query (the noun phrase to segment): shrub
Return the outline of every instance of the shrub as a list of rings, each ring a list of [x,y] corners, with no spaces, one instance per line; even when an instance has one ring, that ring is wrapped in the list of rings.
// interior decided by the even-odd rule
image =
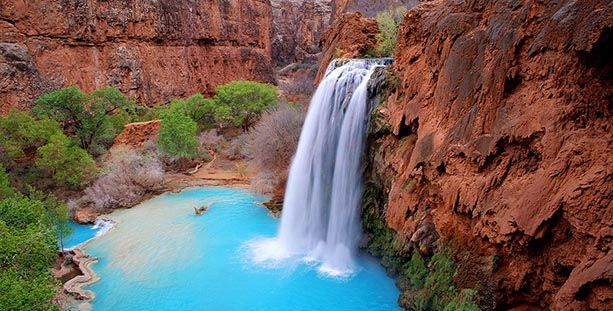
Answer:
[[[379,26],[379,32],[377,35],[377,45],[374,52],[379,56],[393,56],[396,45],[398,29],[406,10],[403,6],[393,11],[388,11],[379,13],[376,18]]]
[[[250,81],[234,81],[217,87],[216,92],[215,100],[218,106],[216,113],[217,120],[224,121],[231,121],[234,126],[240,127],[246,132],[268,108],[277,104],[277,91],[275,85],[267,84]]]
[[[218,152],[222,149],[221,145],[224,141],[224,138],[218,134],[217,130],[209,130],[202,132],[198,135],[199,151],[201,155],[205,155],[209,153],[209,151]]]
[[[116,117],[113,123],[112,115],[118,114],[125,117],[125,113],[133,112],[133,101],[125,96],[116,88],[103,88],[95,91],[88,96],[75,85],[45,94],[37,99],[33,111],[36,115],[49,117],[63,124],[65,131],[73,133],[78,137],[81,147],[94,155],[100,154],[108,148],[115,136],[121,128],[118,121],[123,119]]]
[[[96,166],[94,161],[86,151],[76,146],[72,146],[70,140],[62,134],[58,134],[51,137],[47,144],[37,149],[37,153],[36,166],[50,173],[55,181],[67,186],[76,187],[82,186],[88,182],[90,177],[94,175],[96,170]]]
[[[198,142],[196,138],[197,130],[197,125],[191,118],[187,116],[179,109],[170,109],[168,112],[164,113],[158,135],[157,145],[162,152],[169,156],[179,158],[194,158],[198,153]]]
[[[251,162],[257,170],[263,173],[257,175],[258,178],[269,176],[273,176],[277,179],[286,175],[292,158],[296,150],[305,116],[304,112],[300,107],[283,104],[278,108],[266,113],[249,134],[245,146],[246,152]],[[275,184],[278,182],[262,181],[255,181],[256,184]]]
[[[43,310],[58,309],[50,303],[58,285],[54,281],[49,269],[53,264],[57,250],[57,243],[52,225],[53,221],[47,212],[47,208],[44,202],[24,197],[16,197],[0,201],[0,268],[0,310]]]
[[[297,106],[292,106],[284,104],[278,108],[266,113],[249,134],[246,145],[247,153],[251,160],[258,168],[271,171],[276,171],[279,169],[287,168],[296,150],[305,116],[304,110]]]
[[[85,196],[77,202],[73,201],[69,202],[71,210],[77,208],[84,203],[88,202],[92,204],[94,208],[101,211],[114,208],[123,207],[131,207],[139,203],[146,194],[160,190],[162,186],[164,175],[163,166],[156,155],[143,151],[139,152],[128,149],[119,149],[114,151],[106,165],[106,172],[93,182],[91,186],[85,189]]]
[[[246,146],[251,136],[247,132],[237,136],[233,138],[227,146],[227,147],[223,149],[222,154],[231,160],[240,160],[245,159],[248,155],[247,156]]]

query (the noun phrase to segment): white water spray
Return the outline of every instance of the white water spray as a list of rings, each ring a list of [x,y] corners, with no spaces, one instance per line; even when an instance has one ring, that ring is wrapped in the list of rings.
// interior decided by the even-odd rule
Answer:
[[[362,158],[370,112],[367,103],[368,96],[367,85],[374,68],[387,60],[351,60],[340,66],[333,62],[312,98],[302,132],[296,154],[292,162],[286,190],[280,230],[277,239],[260,245],[255,252],[262,261],[269,259],[281,259],[297,255],[321,262],[320,272],[335,275],[346,275],[355,270],[353,258],[360,236],[360,220],[359,215],[362,193]]]

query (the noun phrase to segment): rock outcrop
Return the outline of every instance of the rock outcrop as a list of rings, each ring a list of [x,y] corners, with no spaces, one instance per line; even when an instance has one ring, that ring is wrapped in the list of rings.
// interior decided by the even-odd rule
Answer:
[[[283,66],[292,63],[315,63],[321,50],[320,42],[322,34],[329,24],[331,12],[331,4],[329,0],[272,0],[273,16],[274,23],[272,45],[272,58],[274,63],[279,66]]]
[[[610,310],[613,305],[613,202],[613,105],[613,8],[610,1],[434,1],[425,3],[409,11],[401,26],[394,67],[387,80],[389,96],[377,109],[370,138],[367,196],[374,196],[384,221],[395,233],[394,251],[405,256],[415,249],[427,254],[437,245],[450,244],[457,250],[461,286],[476,288],[490,297],[480,301],[482,307],[569,310]],[[334,36],[343,37],[360,30],[340,27]]]
[[[112,149],[121,146],[126,146],[133,149],[142,148],[144,144],[148,141],[154,141],[157,137],[158,131],[161,125],[161,120],[154,120],[146,122],[138,122],[126,124],[122,132],[117,135],[113,143]]]
[[[321,58],[319,70],[316,77],[316,83],[320,82],[324,75],[330,62],[335,58],[350,58],[361,57],[374,49],[377,41],[376,36],[379,31],[378,24],[375,19],[368,18],[364,18],[362,14],[358,12],[348,13],[338,16],[326,31],[323,36],[322,41],[323,53]]]
[[[0,113],[4,113],[12,107],[25,108],[41,93],[65,85],[77,84],[87,91],[108,85],[118,87],[122,92],[148,104],[167,101],[174,97],[188,96],[196,92],[211,93],[216,85],[237,79],[245,79],[275,82],[271,61],[272,8],[268,0],[237,0],[231,1],[211,0],[109,1],[44,0],[40,1],[0,0],[0,99],[3,103],[0,107]]]

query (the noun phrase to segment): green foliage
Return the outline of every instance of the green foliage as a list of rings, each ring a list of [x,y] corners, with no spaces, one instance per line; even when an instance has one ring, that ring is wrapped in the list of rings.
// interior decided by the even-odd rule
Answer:
[[[33,149],[45,144],[51,136],[61,133],[61,129],[57,123],[49,119],[35,120],[29,113],[12,110],[6,117],[0,117],[0,151],[6,153],[10,160],[21,158],[25,156],[25,151],[29,149]]]
[[[0,200],[0,268],[0,310],[58,310],[57,306],[50,304],[57,287],[50,272],[57,250],[57,242],[52,224],[54,218],[48,213],[46,204],[38,200],[21,196]]]
[[[64,251],[64,239],[73,231],[68,225],[70,219],[69,210],[67,205],[65,202],[58,199],[54,195],[40,191],[32,187],[28,187],[28,197],[32,200],[44,203],[46,215],[49,219],[53,230],[60,243],[61,250]]]
[[[377,45],[374,52],[379,56],[393,56],[396,44],[398,29],[406,10],[403,6],[393,11],[388,11],[379,13],[376,18],[379,26],[379,32],[377,35]]]
[[[89,178],[95,174],[96,168],[95,162],[87,152],[77,146],[73,146],[68,138],[63,135],[53,135],[47,144],[37,149],[38,157],[35,162],[36,166],[50,173],[54,180],[64,185],[75,187],[82,186],[88,182]]]
[[[94,155],[100,154],[106,150],[125,122],[129,121],[129,114],[134,112],[133,100],[123,95],[117,88],[104,88],[94,91],[89,96],[75,86],[71,86],[42,95],[35,103],[33,111],[36,115],[49,117],[63,124],[66,131],[77,136],[81,147]]]
[[[172,100],[169,108],[175,111],[179,111],[191,118],[195,122],[196,122],[201,130],[212,128],[215,124],[215,114],[217,105],[214,99],[206,98],[201,94],[196,94],[185,100],[179,99]]]
[[[438,310],[442,311],[459,310],[479,310],[479,307],[473,302],[477,292],[471,289],[458,290],[453,283],[453,277],[455,273],[455,268],[453,258],[450,252],[445,248],[434,253],[429,262],[427,268],[421,255],[416,251],[413,254],[404,271],[405,276],[410,280],[410,293],[406,296],[410,297],[412,310]]]
[[[0,166],[0,200],[13,196],[15,193],[15,189],[12,188],[11,184],[10,177],[6,172],[5,168],[1,165]]]
[[[414,252],[411,257],[411,259],[406,269],[405,273],[410,281],[411,288],[416,289],[423,288],[425,284],[425,280],[428,273],[429,272],[426,266],[425,262],[423,258],[419,252]]]
[[[381,258],[382,265],[388,269],[392,274],[396,274],[401,270],[403,265],[409,259],[397,249],[398,244],[395,238],[395,232],[386,225],[383,213],[383,192],[381,188],[369,182],[365,188],[363,198],[362,226],[364,232],[368,237],[368,243],[367,248],[370,253],[375,256]]]
[[[216,92],[215,100],[218,106],[216,109],[216,119],[220,121],[229,121],[235,126],[240,126],[245,132],[252,126],[267,109],[277,105],[277,91],[275,86],[251,81],[234,81],[217,87]]]
[[[162,152],[172,157],[187,158],[191,158],[197,155],[198,151],[198,142],[196,137],[197,133],[197,123],[185,114],[180,107],[172,108],[163,114],[160,128],[158,134],[157,145]]]

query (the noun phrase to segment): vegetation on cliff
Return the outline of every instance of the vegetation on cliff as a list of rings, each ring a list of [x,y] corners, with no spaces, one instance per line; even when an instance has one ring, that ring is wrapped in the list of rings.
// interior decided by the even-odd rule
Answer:
[[[403,19],[406,9],[405,7],[400,7],[393,10],[385,11],[379,13],[376,18],[379,28],[379,32],[376,37],[377,42],[375,49],[375,55],[381,57],[387,56],[390,57],[394,55],[398,33],[399,26]]]
[[[454,278],[457,274],[456,265],[451,249],[441,246],[426,258],[414,246],[413,249],[407,248],[407,240],[401,238],[385,223],[384,214],[385,198],[381,188],[373,183],[369,183],[365,189],[363,201],[362,223],[365,239],[363,245],[369,253],[381,259],[382,264],[390,274],[396,276],[398,285],[402,292],[398,303],[403,307],[409,310],[434,310],[447,311],[456,310],[471,311],[481,309],[475,302],[477,293],[474,289],[457,287]]]
[[[57,290],[58,286],[51,273],[50,269],[57,253],[58,245],[58,236],[63,236],[66,232],[65,227],[57,225],[66,221],[67,215],[65,205],[51,197],[35,193],[28,196],[18,194],[14,191],[14,196],[0,200],[0,268],[0,310],[54,310],[59,308],[51,302],[53,297]]]

